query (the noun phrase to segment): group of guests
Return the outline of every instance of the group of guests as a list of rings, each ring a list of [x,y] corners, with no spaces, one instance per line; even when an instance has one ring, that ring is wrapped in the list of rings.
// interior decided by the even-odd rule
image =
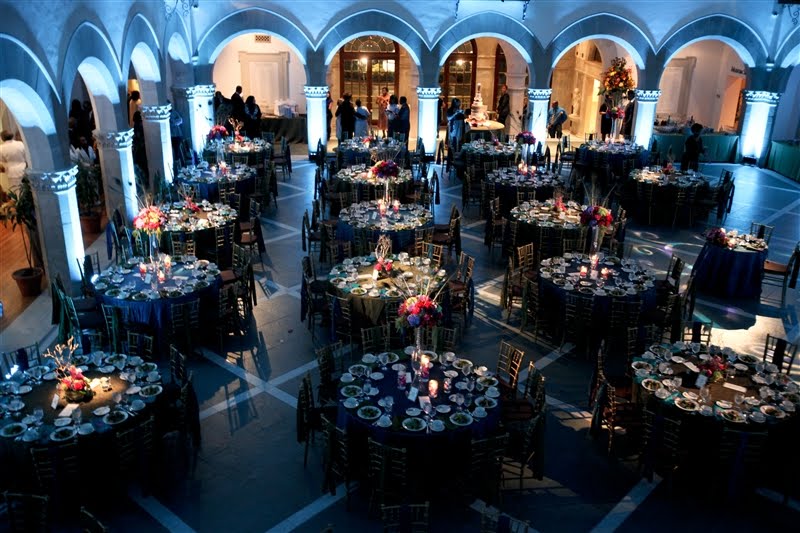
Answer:
[[[229,98],[225,98],[220,91],[216,91],[213,102],[215,117],[215,123],[224,125],[227,128],[229,133],[233,134],[234,128],[228,119],[231,118],[242,123],[246,136],[250,138],[257,138],[261,136],[261,126],[262,112],[257,104],[253,95],[249,95],[245,100],[242,96],[243,89],[242,86],[236,86],[234,93]]]
[[[91,104],[88,100],[84,100],[82,104],[79,99],[73,99],[71,105],[68,117],[68,134],[70,149],[70,160],[77,165],[78,163],[92,165],[97,163],[97,157],[94,142],[93,132],[95,128],[95,122],[93,110]]]
[[[362,137],[369,134],[371,113],[359,98],[353,103],[351,93],[345,93],[338,101],[334,112],[332,108],[333,100],[329,91],[326,98],[327,118],[327,137],[330,138],[333,118],[336,117],[336,135],[339,140],[346,136],[353,137]],[[410,110],[406,96],[389,95],[388,87],[382,87],[380,95],[375,99],[379,109],[378,118],[378,129],[383,136],[393,137],[397,134],[403,134],[407,143],[410,131]]]

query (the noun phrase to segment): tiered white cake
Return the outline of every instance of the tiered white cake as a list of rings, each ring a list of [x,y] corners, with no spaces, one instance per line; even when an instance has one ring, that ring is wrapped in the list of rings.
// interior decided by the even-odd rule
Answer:
[[[471,110],[470,119],[472,121],[482,122],[486,120],[486,114],[487,106],[483,104],[481,92],[481,83],[477,83],[476,88],[476,94],[471,106]]]

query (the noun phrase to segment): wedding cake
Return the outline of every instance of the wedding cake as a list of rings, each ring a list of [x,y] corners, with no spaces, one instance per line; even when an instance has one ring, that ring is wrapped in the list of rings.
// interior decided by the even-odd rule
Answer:
[[[470,119],[472,121],[482,122],[486,120],[486,114],[487,106],[483,104],[481,92],[481,83],[477,83],[476,88],[476,94],[471,106],[471,110]]]

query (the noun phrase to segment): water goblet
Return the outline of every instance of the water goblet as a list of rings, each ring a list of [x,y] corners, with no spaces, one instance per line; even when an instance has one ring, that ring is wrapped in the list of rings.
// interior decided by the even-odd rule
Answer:
[[[739,393],[737,392],[734,396],[734,402],[738,409],[741,411],[741,407],[744,402],[745,397],[743,393]]]
[[[384,401],[385,413],[390,416],[391,416],[392,411],[394,402],[394,400],[393,396],[389,395],[387,395],[384,399]]]
[[[81,424],[82,416],[82,412],[80,408],[81,407],[76,407],[71,414],[71,418],[72,418],[76,426]]]
[[[762,361],[760,361],[756,363],[755,368],[756,372],[760,375],[763,375],[765,367],[765,363]]]
[[[388,361],[388,354],[384,352],[384,353],[379,354],[378,358],[381,365],[381,370],[383,371],[387,371],[388,369],[387,365]]]
[[[682,384],[682,377],[678,376],[672,378],[672,381],[676,390],[680,388]]]
[[[707,386],[703,386],[702,388],[701,386],[699,393],[700,397],[702,400],[704,405],[708,405],[710,396],[710,391],[708,387]]]
[[[122,394],[118,392],[113,395],[113,401],[117,404],[119,404],[122,400]]]
[[[42,422],[44,414],[43,408],[39,407],[35,407],[33,411],[33,415],[36,420],[36,426],[38,426],[42,425]]]
[[[470,364],[464,364],[461,369],[462,373],[465,378],[471,373],[472,369],[472,365]]]
[[[467,390],[470,394],[474,391],[475,387],[475,380],[470,378],[471,379],[467,379],[466,384]]]
[[[458,407],[458,411],[463,411],[463,406],[465,399],[463,394],[459,393],[457,393],[454,397],[455,402]]]
[[[765,381],[766,384],[771,386],[775,381],[775,374],[771,373],[767,373],[764,377]]]

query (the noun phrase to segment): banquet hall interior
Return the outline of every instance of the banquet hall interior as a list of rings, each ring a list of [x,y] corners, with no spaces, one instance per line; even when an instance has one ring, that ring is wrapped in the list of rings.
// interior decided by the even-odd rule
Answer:
[[[558,531],[791,530],[800,522],[800,290],[800,1],[790,0],[639,1],[623,3],[543,0],[349,1],[114,0],[0,0],[0,513],[0,531],[337,531]]]

